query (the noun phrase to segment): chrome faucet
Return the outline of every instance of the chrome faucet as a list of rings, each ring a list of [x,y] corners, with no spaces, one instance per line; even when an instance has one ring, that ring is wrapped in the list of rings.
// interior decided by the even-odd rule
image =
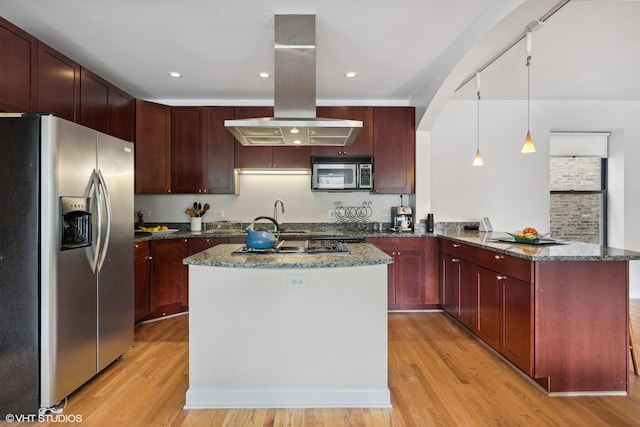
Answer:
[[[276,221],[276,222],[278,221],[277,214],[277,208],[279,202],[281,206],[281,212],[284,213],[285,211],[284,205],[284,201],[281,199],[277,199],[274,204],[274,212],[273,217]]]

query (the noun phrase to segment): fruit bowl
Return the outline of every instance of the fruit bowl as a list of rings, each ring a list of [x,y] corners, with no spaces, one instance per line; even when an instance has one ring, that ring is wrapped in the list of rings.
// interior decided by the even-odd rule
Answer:
[[[506,233],[512,236],[516,242],[521,243],[537,243],[540,241],[540,237],[538,233],[533,234],[533,233],[522,234],[521,232],[516,232],[518,233]]]

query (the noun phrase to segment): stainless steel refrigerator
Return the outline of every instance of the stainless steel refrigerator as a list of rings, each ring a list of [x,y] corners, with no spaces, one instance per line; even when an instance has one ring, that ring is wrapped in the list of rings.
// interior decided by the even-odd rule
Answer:
[[[123,354],[133,345],[134,312],[133,305],[133,195],[134,191],[133,147],[130,143],[50,115],[27,114],[19,117],[0,117],[0,414],[35,414],[55,407],[69,395]]]

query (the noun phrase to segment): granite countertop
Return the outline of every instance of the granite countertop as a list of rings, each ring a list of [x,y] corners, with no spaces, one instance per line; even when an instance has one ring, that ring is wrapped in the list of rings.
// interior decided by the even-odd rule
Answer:
[[[536,245],[517,243],[500,242],[496,239],[510,239],[509,234],[502,232],[492,232],[466,231],[460,228],[437,228],[436,233],[414,232],[393,232],[365,230],[345,230],[329,227],[317,227],[313,224],[301,224],[307,228],[303,229],[287,228],[287,233],[279,237],[284,240],[321,238],[325,237],[348,238],[408,238],[423,237],[432,238],[437,237],[457,241],[473,246],[533,261],[619,261],[640,260],[640,252],[610,247],[602,247],[598,245],[571,241],[559,241],[555,244]],[[212,232],[193,232],[182,229],[172,233],[155,233],[143,236],[136,235],[135,242],[140,242],[150,240],[184,238],[244,238],[246,234],[243,229],[219,230]]]
[[[560,241],[556,244],[537,245],[517,243],[500,242],[496,239],[508,239],[512,237],[506,233],[500,232],[452,231],[439,232],[439,237],[463,243],[480,248],[486,249],[516,257],[536,261],[619,261],[640,260],[640,252],[610,247],[604,247],[594,244],[569,241]]]
[[[239,268],[312,268],[345,267],[385,264],[393,263],[393,258],[371,244],[358,243],[346,245],[350,252],[349,254],[324,255],[304,254],[291,254],[287,255],[277,254],[267,254],[233,255],[230,253],[243,245],[240,244],[222,244],[183,259],[183,264],[194,265]]]
[[[426,237],[428,236],[435,237],[435,233],[413,232],[398,232],[356,231],[334,230],[306,230],[298,233],[293,229],[280,236],[280,239],[303,238],[309,239],[326,237],[347,238],[366,238],[381,237],[388,238],[392,237],[397,238]],[[186,238],[243,238],[247,236],[244,230],[221,230],[213,232],[194,232],[186,230],[180,230],[170,233],[157,233],[135,234],[134,242],[141,242],[151,240],[167,239]]]

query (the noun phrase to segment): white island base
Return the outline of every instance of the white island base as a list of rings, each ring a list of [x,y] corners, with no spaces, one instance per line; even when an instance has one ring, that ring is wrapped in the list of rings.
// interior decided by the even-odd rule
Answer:
[[[235,268],[195,265],[189,265],[189,388],[186,394],[186,409],[214,408],[375,407],[390,407],[387,358],[387,264],[323,268]]]

